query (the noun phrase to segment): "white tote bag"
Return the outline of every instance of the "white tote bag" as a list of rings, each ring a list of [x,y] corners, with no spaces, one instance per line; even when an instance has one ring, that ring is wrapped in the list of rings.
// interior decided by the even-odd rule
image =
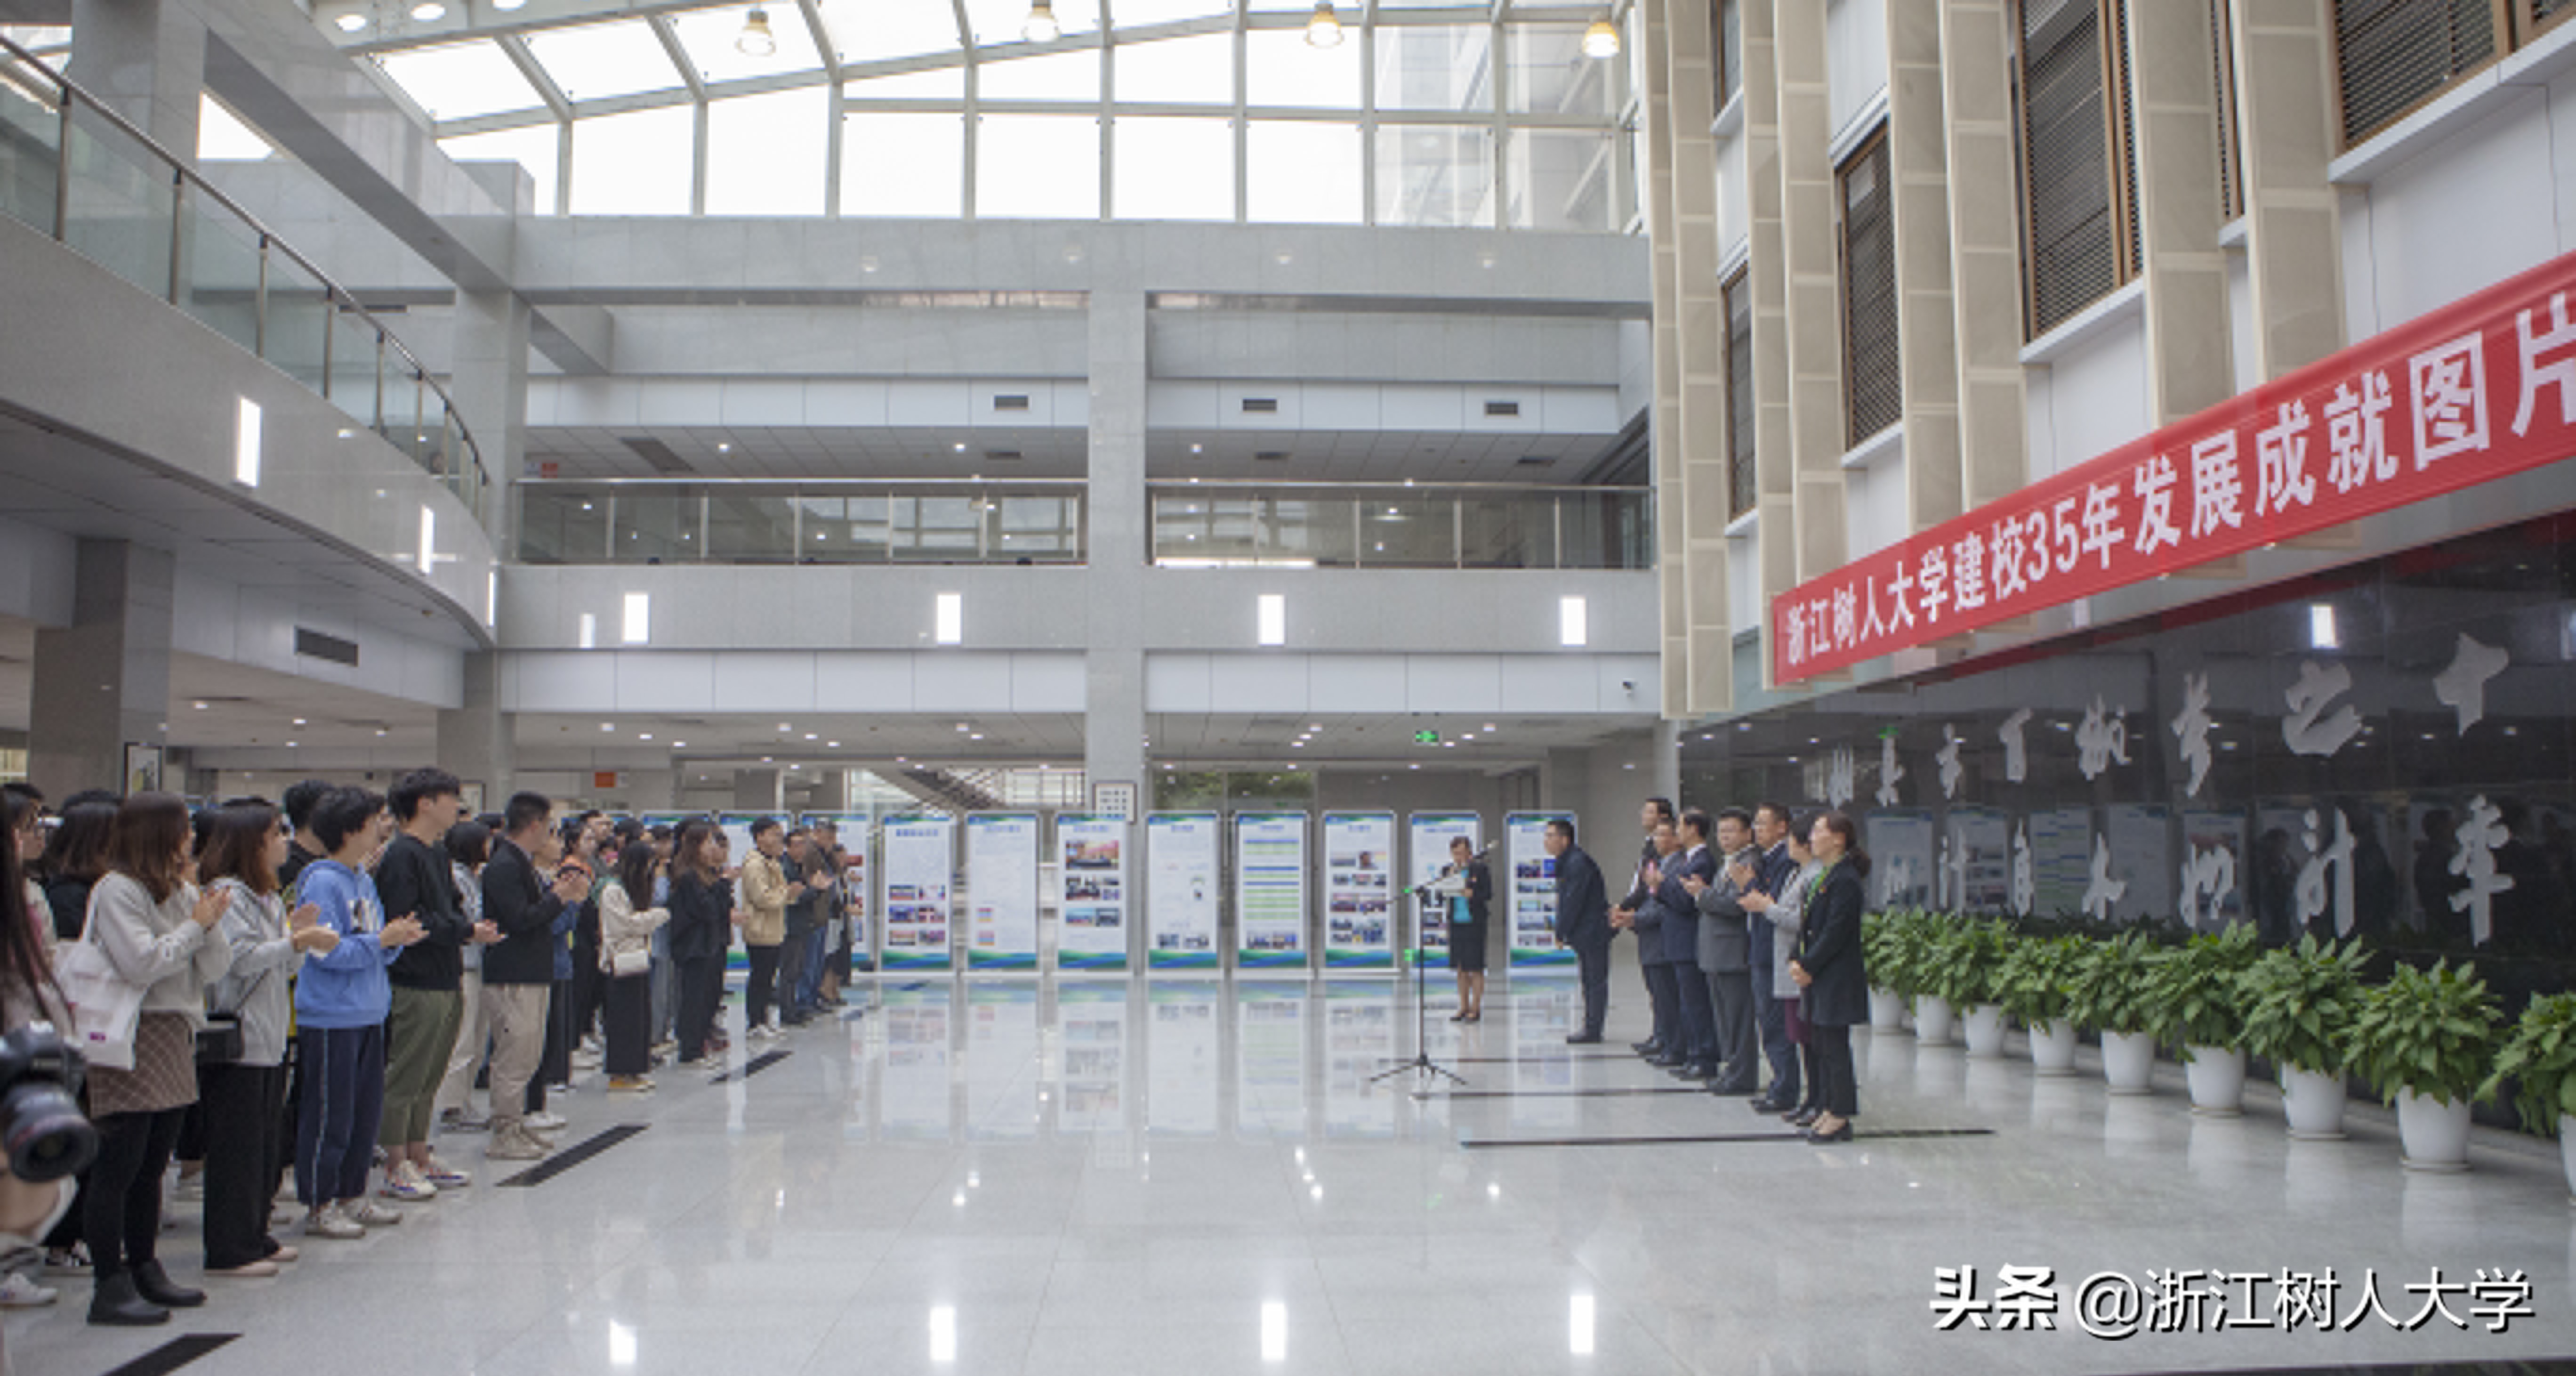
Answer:
[[[144,989],[123,979],[104,952],[85,932],[83,940],[56,952],[55,980],[72,1006],[75,1045],[91,1065],[130,1071],[134,1065],[134,1041]]]

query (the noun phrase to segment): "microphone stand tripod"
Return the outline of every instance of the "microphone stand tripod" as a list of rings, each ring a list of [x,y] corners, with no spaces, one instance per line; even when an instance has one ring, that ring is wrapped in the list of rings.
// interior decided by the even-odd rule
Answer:
[[[1417,990],[1417,1053],[1412,1059],[1369,1078],[1371,1083],[1406,1074],[1440,1075],[1462,1087],[1469,1083],[1464,1077],[1434,1061],[1427,1053],[1427,1004],[1426,967],[1420,934],[1431,905],[1465,891],[1466,875],[1464,869],[1456,869],[1429,884],[1421,885],[1407,891],[1421,906],[1417,912],[1417,939],[1414,955]],[[1475,858],[1481,859],[1486,852],[1478,851]]]

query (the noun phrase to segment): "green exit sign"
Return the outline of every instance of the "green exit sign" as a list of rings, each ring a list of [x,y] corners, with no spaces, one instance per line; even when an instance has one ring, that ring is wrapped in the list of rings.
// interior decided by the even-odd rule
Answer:
[[[1418,744],[1440,744],[1442,735],[1436,730],[1419,730],[1414,733],[1414,742]]]

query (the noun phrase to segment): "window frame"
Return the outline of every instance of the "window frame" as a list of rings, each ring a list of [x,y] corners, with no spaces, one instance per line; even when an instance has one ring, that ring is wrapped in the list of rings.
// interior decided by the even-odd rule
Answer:
[[[1749,265],[1741,265],[1719,285],[1719,307],[1726,326],[1721,333],[1721,363],[1726,375],[1727,416],[1726,455],[1728,468],[1730,518],[1741,518],[1758,510],[1760,498],[1758,467],[1758,421],[1749,426],[1744,413],[1758,409],[1752,373],[1754,354],[1751,337],[1754,330]],[[1734,328],[1734,299],[1738,291],[1745,293],[1746,340],[1739,354]],[[1740,396],[1737,374],[1739,363],[1745,372]]]
[[[1888,122],[1882,119],[1876,127],[1858,141],[1834,168],[1834,212],[1839,336],[1846,452],[1903,419],[1901,294],[1895,279],[1895,258],[1899,248],[1894,213],[1893,165]],[[1884,228],[1887,281],[1888,340],[1893,347],[1897,392],[1893,418],[1862,430],[1860,382],[1864,373],[1857,355],[1856,307],[1850,181],[1865,166],[1874,174]]]
[[[2485,0],[2490,16],[2491,49],[2482,60],[2468,64],[2359,135],[2352,133],[2346,98],[2346,69],[2340,13],[2344,0],[2325,0],[2324,16],[2330,59],[2334,130],[2338,152],[2348,152],[2390,131],[2418,112],[2458,89],[2463,83],[2491,67],[2544,31],[2565,20],[2576,7],[2543,21],[2529,19],[2528,0]]]
[[[2095,302],[2135,281],[2140,272],[2141,228],[2137,204],[2133,118],[2127,61],[2126,0],[2068,0],[2094,9],[2094,59],[2100,83],[2104,141],[2103,175],[2106,183],[2112,269],[2111,281]],[[2040,318],[2032,174],[2029,153],[2028,0],[2011,0],[2008,13],[2011,60],[2012,142],[2017,180],[2016,211],[2019,224],[2024,342],[2036,341],[2082,312],[2080,307],[2043,327]]]

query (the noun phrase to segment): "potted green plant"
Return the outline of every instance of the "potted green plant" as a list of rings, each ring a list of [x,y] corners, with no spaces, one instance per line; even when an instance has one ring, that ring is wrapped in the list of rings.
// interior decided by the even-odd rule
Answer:
[[[1902,1028],[1908,991],[1903,987],[1910,982],[1911,944],[1914,938],[1912,914],[1902,909],[1866,914],[1863,924],[1863,948],[1865,967],[1870,977],[1869,995],[1872,1030],[1894,1031]]]
[[[1965,919],[1952,949],[1952,959],[1962,977],[1953,990],[1954,1006],[1962,1011],[1962,1028],[1969,1058],[1996,1059],[2003,1055],[2006,1026],[2005,1011],[2000,1002],[2002,969],[2016,938],[2002,923],[1988,919]]]
[[[2405,1165],[2414,1170],[2465,1171],[2472,1095],[2487,1077],[2496,1047],[2500,1010],[2494,997],[2468,963],[2453,968],[2445,960],[2430,969],[2400,965],[2387,983],[2366,989],[2345,1042],[2347,1062],[2378,1093],[2396,1103]]]
[[[2251,923],[2240,923],[2214,934],[2194,934],[2178,946],[2155,952],[2149,963],[2147,991],[2157,1018],[2159,1036],[2179,1044],[2194,1112],[2214,1116],[2236,1116],[2240,1111],[2246,1064],[2243,1035],[2246,1006],[2240,976],[2261,954]]]
[[[1927,913],[1921,917],[1921,935],[1915,953],[1916,964],[1912,974],[1915,987],[1914,1012],[1918,1044],[1930,1046],[1947,1045],[1954,1041],[1958,1012],[1975,987],[1968,969],[1968,923],[1953,913]]]
[[[2289,1136],[2303,1140],[2340,1140],[2346,1099],[2344,1041],[2358,1012],[2362,988],[2360,976],[2365,953],[2359,941],[2321,942],[2306,934],[2296,947],[2266,950],[2239,976],[2244,998],[2243,1049],[2273,1063],[2283,1091]]]
[[[2034,1072],[2044,1076],[2073,1074],[2077,1037],[2076,1022],[2068,1016],[2072,985],[2086,955],[2086,942],[2072,935],[2046,936],[2021,935],[2012,940],[1998,970],[1996,996],[2007,1013],[2028,1028]]]
[[[2079,1025],[2093,1028],[2101,1037],[2105,1079],[2111,1094],[2123,1095],[2149,1094],[2158,1017],[2146,991],[2152,952],[2143,933],[2133,930],[2090,943],[2070,985],[2067,1015]]]
[[[2554,1132],[2561,1142],[2562,1166],[2569,1184],[2571,1203],[2576,1203],[2576,992],[2532,998],[2496,1058],[2493,1070],[2478,1092],[2478,1098],[2492,1101],[2509,1080],[2514,1086],[2514,1103],[2526,1130],[2546,1136]]]

